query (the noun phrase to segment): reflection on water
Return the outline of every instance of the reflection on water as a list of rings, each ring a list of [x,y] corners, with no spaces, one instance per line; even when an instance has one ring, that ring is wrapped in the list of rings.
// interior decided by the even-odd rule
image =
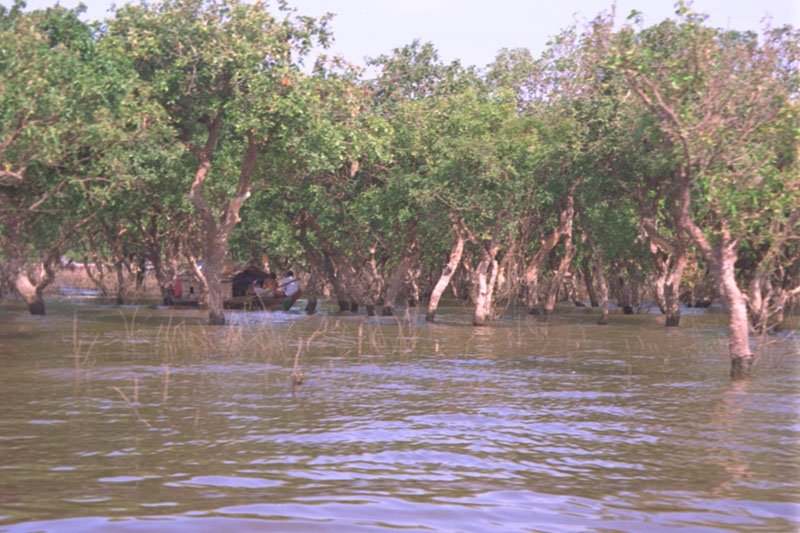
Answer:
[[[0,529],[69,531],[160,530],[370,531],[392,529],[466,531],[668,530],[680,527],[708,531],[796,531],[800,525],[798,498],[798,344],[790,338],[766,346],[754,379],[733,383],[728,380],[724,333],[718,316],[687,316],[680,330],[665,330],[654,316],[615,317],[610,326],[595,326],[595,316],[575,311],[545,321],[523,316],[499,321],[494,327],[474,329],[461,308],[442,309],[440,322],[430,326],[415,316],[370,319],[327,312],[317,316],[278,312],[231,314],[233,327],[205,328],[203,311],[124,308],[66,301],[49,307],[50,315],[40,318],[2,309],[0,317]],[[297,371],[306,376],[302,386],[292,382]]]

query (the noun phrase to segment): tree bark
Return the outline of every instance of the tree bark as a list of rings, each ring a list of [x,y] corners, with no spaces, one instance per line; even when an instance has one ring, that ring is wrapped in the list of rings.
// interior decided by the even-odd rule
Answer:
[[[676,259],[676,263],[667,277],[664,287],[664,293],[666,309],[665,313],[666,317],[665,324],[666,327],[679,327],[681,315],[680,304],[680,285],[684,270],[688,263],[688,257],[685,253]]]
[[[589,244],[592,254],[592,259],[594,267],[594,273],[597,280],[600,294],[600,300],[601,316],[597,323],[601,325],[607,325],[609,313],[609,292],[604,271],[602,256],[602,252],[599,246],[595,244],[592,238],[586,233],[587,241]]]
[[[594,287],[594,278],[591,269],[590,263],[591,259],[591,255],[587,253],[582,259],[581,264],[581,270],[589,299],[591,307],[598,307],[599,305],[597,294]]]
[[[398,265],[388,280],[382,311],[382,316],[393,316],[395,303],[407,275],[418,259],[418,247],[416,229],[416,223],[413,221],[409,227],[407,241],[403,251],[403,257]]]
[[[496,256],[500,246],[494,240],[484,245],[481,250],[481,260],[475,271],[475,276],[477,283],[477,290],[473,321],[473,326],[485,326],[493,317],[493,299],[495,284],[499,269],[498,262]]]
[[[739,289],[735,276],[735,265],[737,258],[736,243],[723,238],[723,243],[719,251],[719,264],[718,273],[721,286],[724,292],[726,304],[729,314],[729,350],[731,357],[731,378],[738,379],[747,376],[752,366],[753,358],[749,345],[749,322],[745,294]]]
[[[528,263],[525,270],[524,279],[526,290],[526,304],[529,314],[540,314],[540,303],[538,289],[539,272],[543,262],[558,244],[562,236],[567,233],[571,235],[574,216],[574,191],[581,180],[571,186],[571,188],[564,200],[564,207],[559,213],[559,220],[556,227],[542,237],[539,248]]]
[[[418,262],[409,272],[408,275],[409,282],[411,289],[411,294],[407,301],[409,309],[417,307],[420,300],[419,278],[421,274],[421,269]]]
[[[566,233],[565,246],[565,252],[561,259],[558,267],[552,278],[548,287],[543,310],[543,314],[548,316],[553,314],[555,305],[560,287],[568,268],[571,264],[575,250],[572,241],[571,230]]]
[[[461,260],[466,242],[466,237],[463,228],[463,223],[459,220],[454,218],[452,222],[452,228],[454,235],[454,241],[450,253],[448,262],[443,269],[441,274],[431,294],[426,315],[426,321],[430,322],[434,321],[435,315],[440,301],[443,294],[450,282]]]
[[[746,297],[737,284],[735,274],[735,264],[737,259],[736,242],[731,236],[727,219],[722,216],[720,222],[721,227],[717,243],[713,246],[700,228],[692,220],[690,210],[690,177],[686,168],[678,168],[675,181],[680,199],[679,220],[682,229],[686,231],[711,267],[723,296],[729,320],[729,352],[731,359],[731,378],[736,379],[746,377],[751,369],[754,358],[749,345],[749,326]]]
[[[774,223],[771,229],[774,236],[770,246],[760,259],[747,289],[747,304],[751,323],[755,332],[762,334],[780,329],[790,306],[800,293],[800,283],[796,269],[792,274],[792,268],[785,268],[781,263],[782,257],[791,257],[792,252],[789,244],[800,231],[800,209],[796,209],[785,221]]]
[[[27,305],[31,315],[45,315],[45,304],[42,292],[37,289],[23,269],[19,268],[14,277],[14,284],[16,290]]]
[[[260,145],[251,133],[247,135],[248,141],[247,147],[243,155],[237,187],[225,204],[220,216],[216,217],[204,195],[204,184],[208,178],[213,154],[216,148],[222,125],[222,115],[220,111],[207,125],[208,134],[205,146],[201,149],[194,147],[193,151],[200,161],[190,191],[189,197],[200,217],[204,240],[204,268],[200,278],[206,290],[210,325],[225,325],[225,320],[221,282],[224,259],[228,249],[228,242],[231,233],[240,220],[240,210],[246,200],[250,195],[250,181],[254,171],[260,149]]]
[[[116,274],[117,281],[116,300],[116,305],[124,305],[127,299],[126,282],[124,272],[124,265],[122,260],[118,259],[114,266]]]

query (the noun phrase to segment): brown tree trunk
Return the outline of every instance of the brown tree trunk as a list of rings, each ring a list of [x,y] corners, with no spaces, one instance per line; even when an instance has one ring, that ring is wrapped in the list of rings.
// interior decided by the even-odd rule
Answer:
[[[609,293],[608,286],[604,272],[601,250],[587,234],[587,241],[590,246],[594,268],[594,273],[597,280],[600,294],[600,300],[601,316],[597,322],[601,325],[607,325],[609,313]]]
[[[800,294],[800,281],[796,272],[792,275],[792,269],[783,267],[780,263],[782,257],[788,257],[792,252],[789,244],[800,231],[800,209],[796,209],[784,222],[775,222],[771,228],[774,236],[772,244],[760,260],[748,286],[747,303],[751,323],[755,332],[762,334],[780,329],[788,311],[796,297]]]
[[[431,294],[425,321],[433,322],[440,301],[443,294],[450,282],[461,260],[466,242],[466,237],[461,222],[454,219],[452,223],[452,227],[454,235],[454,241],[450,253],[448,262],[443,269],[441,274]]]
[[[572,242],[571,230],[566,234],[565,245],[565,251],[560,261],[559,266],[553,276],[548,287],[543,310],[544,315],[552,315],[553,313],[559,290],[565,274],[571,263],[575,252]]]
[[[665,316],[665,327],[679,327],[681,314],[680,307],[680,286],[683,273],[689,261],[685,249],[675,251],[667,260],[659,253],[654,254],[658,275],[655,281],[655,295],[660,310]]]
[[[225,325],[225,320],[221,282],[224,257],[227,253],[230,234],[240,220],[240,210],[246,200],[250,195],[250,181],[254,171],[260,149],[260,145],[252,134],[248,134],[248,144],[242,158],[237,187],[225,204],[220,217],[216,216],[204,195],[204,185],[209,175],[212,154],[215,150],[222,123],[221,112],[207,124],[208,136],[204,149],[193,148],[193,153],[200,159],[190,191],[189,197],[200,217],[204,241],[204,268],[202,273],[198,272],[206,290],[209,320],[209,325]]]
[[[665,287],[667,275],[667,263],[665,258],[658,251],[655,247],[651,245],[651,256],[655,265],[657,275],[654,281],[654,287],[655,299],[661,313],[666,315],[667,311],[667,307],[665,291]]]
[[[366,261],[363,262],[360,270],[354,278],[355,283],[352,284],[351,289],[355,295],[366,308],[368,316],[374,316],[376,308],[380,301],[383,290],[384,281],[377,263],[375,255],[378,247],[374,245],[369,247],[369,255]]]
[[[539,272],[542,264],[552,251],[558,244],[562,236],[568,233],[571,238],[574,215],[574,191],[579,182],[575,182],[564,200],[564,208],[560,211],[558,224],[553,230],[545,234],[541,239],[539,248],[528,263],[524,275],[524,280],[526,288],[526,304],[529,314],[540,314],[540,303],[538,291]]]
[[[161,296],[164,305],[172,305],[172,290],[171,283],[174,273],[173,269],[165,268],[162,258],[161,237],[158,230],[157,216],[151,216],[149,227],[146,233],[147,237],[147,252],[144,259],[149,259],[153,267],[153,272],[157,282]]]
[[[323,254],[314,248],[307,238],[307,228],[302,219],[295,222],[295,224],[299,229],[298,239],[304,249],[309,271],[309,275],[303,291],[307,299],[307,303],[305,309],[306,314],[311,315],[316,312],[318,303],[318,298],[324,291],[325,280],[327,275],[326,263]]]
[[[389,279],[386,286],[386,293],[383,303],[382,316],[393,316],[395,303],[406,277],[410,270],[417,261],[417,255],[418,247],[416,231],[416,223],[412,223],[409,228],[406,246],[403,251],[403,257]]]
[[[650,241],[650,248],[651,256],[655,262],[658,275],[655,281],[655,290],[656,298],[659,308],[666,318],[665,323],[666,327],[678,327],[680,322],[680,287],[684,271],[688,263],[688,239],[682,231],[678,230],[677,235],[670,239],[662,235],[651,218],[643,218],[642,225]],[[680,219],[680,197],[673,212],[676,225]]]
[[[626,281],[623,270],[619,269],[616,274],[611,277],[609,284],[617,302],[617,306],[622,309],[623,314],[634,314],[632,292],[632,287]]]
[[[124,265],[121,259],[114,264],[117,279],[116,300],[116,305],[124,305],[126,301],[127,297],[126,282],[124,272]]]
[[[315,314],[317,309],[318,301],[316,296],[311,296],[307,298],[305,310],[306,314],[311,315]]]
[[[688,256],[684,255],[676,260],[683,264],[674,268],[668,277],[664,286],[664,292],[666,308],[666,316],[665,327],[679,327],[681,315],[680,306],[680,285],[684,270],[688,262]]]
[[[594,280],[590,265],[591,257],[587,252],[582,259],[581,264],[581,270],[589,299],[591,307],[598,307],[599,304],[597,294],[594,285]]]
[[[109,297],[109,292],[105,282],[105,273],[103,265],[96,256],[93,268],[89,263],[87,255],[83,259],[84,271],[87,276],[100,291],[103,297]]]

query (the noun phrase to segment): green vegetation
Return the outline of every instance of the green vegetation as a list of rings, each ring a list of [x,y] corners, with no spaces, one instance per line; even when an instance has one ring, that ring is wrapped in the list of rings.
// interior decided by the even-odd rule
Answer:
[[[310,312],[326,289],[343,309],[390,315],[402,299],[428,302],[427,320],[431,320],[446,289],[472,306],[475,326],[495,319],[498,302],[524,305],[531,314],[552,314],[560,296],[602,307],[601,324],[607,323],[609,298],[631,313],[643,298],[656,301],[670,327],[680,324],[680,304],[705,304],[718,297],[730,317],[730,350],[733,376],[745,375],[752,362],[749,334],[776,331],[800,296],[800,118],[798,109],[800,36],[793,27],[771,28],[760,34],[715,29],[680,2],[674,19],[642,28],[635,13],[621,29],[601,15],[586,29],[570,28],[555,37],[539,59],[526,50],[502,50],[486,69],[442,62],[432,44],[415,42],[371,60],[372,79],[339,57],[310,57],[311,49],[328,44],[327,18],[304,17],[285,4],[234,0],[163,0],[123,7],[103,23],[84,24],[80,11],[58,7],[26,12],[22,1],[0,11],[0,287],[18,292],[34,314],[45,314],[44,293],[62,256],[110,265],[118,279],[117,302],[126,301],[126,272],[140,281],[150,264],[165,295],[178,263],[193,263],[205,291],[210,324],[224,324],[222,278],[225,261],[264,262],[302,272]]]

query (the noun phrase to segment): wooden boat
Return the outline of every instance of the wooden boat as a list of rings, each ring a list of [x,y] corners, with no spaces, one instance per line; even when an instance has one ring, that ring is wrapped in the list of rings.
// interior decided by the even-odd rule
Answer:
[[[255,294],[251,294],[229,298],[223,301],[224,308],[229,309],[254,310],[289,310],[301,295],[302,291],[298,291],[292,296],[269,298]]]
[[[182,307],[199,307],[200,303],[199,299],[190,299],[180,298],[172,296],[169,300],[164,302],[166,306],[167,305]]]

